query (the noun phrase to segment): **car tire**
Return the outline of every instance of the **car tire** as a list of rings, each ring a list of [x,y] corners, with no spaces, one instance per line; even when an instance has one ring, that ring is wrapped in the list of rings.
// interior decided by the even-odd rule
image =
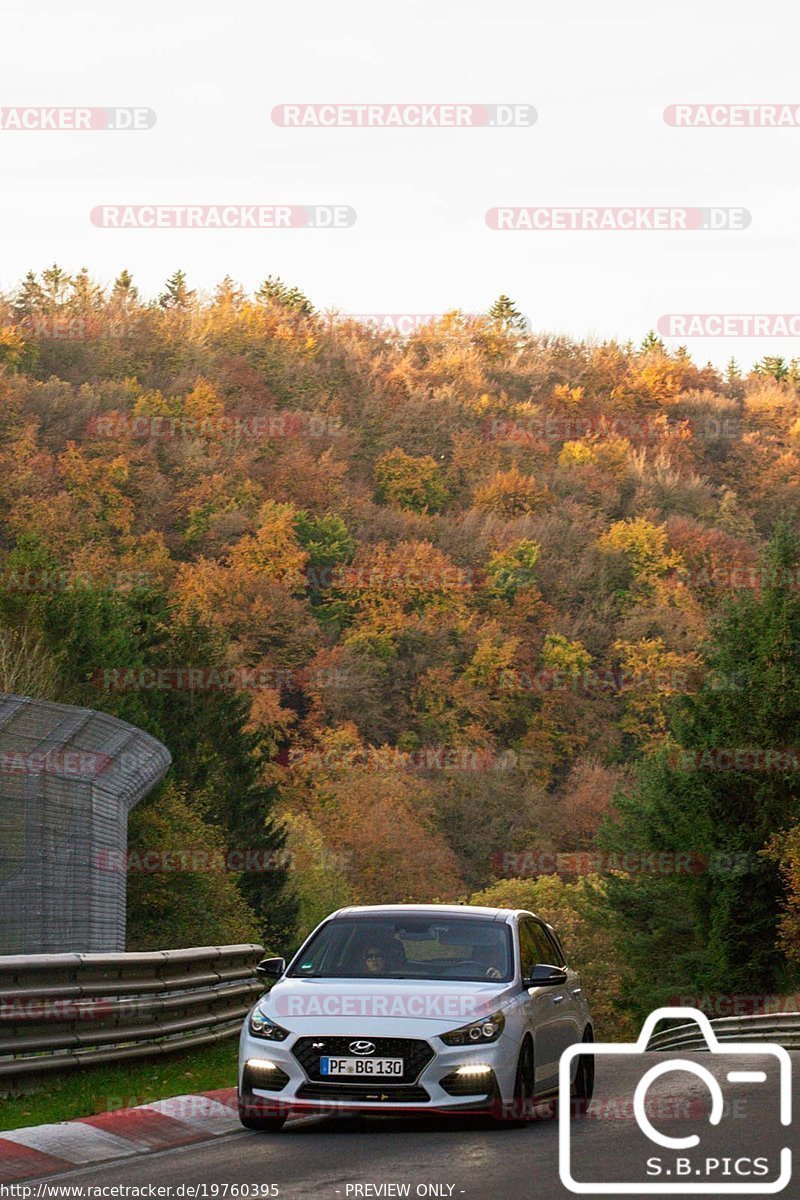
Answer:
[[[579,1055],[575,1082],[572,1091],[572,1107],[575,1115],[585,1115],[593,1096],[595,1077],[595,1054]],[[581,1040],[585,1043],[593,1043],[593,1036],[591,1028],[587,1028]]]
[[[526,1037],[521,1046],[516,1069],[513,1100],[509,1108],[502,1104],[499,1120],[505,1128],[519,1128],[532,1121],[535,1089],[535,1070],[533,1044],[530,1038]]]
[[[240,1099],[238,1107],[240,1121],[243,1127],[254,1131],[277,1133],[282,1129],[286,1118],[282,1117],[261,1116],[252,1111],[252,1105],[246,1105]]]

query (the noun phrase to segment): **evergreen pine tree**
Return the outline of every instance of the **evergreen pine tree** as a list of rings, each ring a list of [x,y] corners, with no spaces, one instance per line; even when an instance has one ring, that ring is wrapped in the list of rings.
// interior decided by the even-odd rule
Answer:
[[[187,286],[185,271],[176,270],[166,283],[164,292],[159,296],[159,304],[162,308],[183,310],[188,308],[196,293]]]
[[[706,651],[706,672],[701,690],[676,705],[671,722],[674,746],[642,764],[634,793],[616,798],[618,819],[603,831],[606,849],[636,856],[650,852],[685,855],[689,873],[671,872],[671,857],[666,858],[667,873],[613,875],[608,895],[622,934],[621,944],[637,979],[637,999],[645,1011],[688,989],[734,993],[768,993],[779,989],[787,965],[778,950],[776,925],[784,891],[776,864],[760,854],[772,835],[795,824],[800,816],[800,763],[796,752],[800,722],[800,594],[796,586],[800,549],[798,539],[783,528],[776,530],[762,564],[761,588],[739,596],[725,612]]]
[[[507,295],[501,294],[494,302],[488,311],[488,317],[491,323],[497,325],[505,332],[523,333],[527,331],[527,322],[524,316]]]

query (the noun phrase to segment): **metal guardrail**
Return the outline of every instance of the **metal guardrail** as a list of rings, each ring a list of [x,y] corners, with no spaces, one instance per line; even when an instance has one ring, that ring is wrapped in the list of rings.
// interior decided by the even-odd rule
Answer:
[[[800,1012],[795,1013],[767,1014],[715,1019],[710,1022],[719,1042],[764,1042],[778,1044],[790,1050],[800,1050]],[[648,1044],[647,1051],[702,1051],[708,1048],[699,1026],[691,1022],[665,1030],[653,1036]]]
[[[255,966],[265,953],[260,945],[246,944],[143,953],[0,956],[0,1093],[11,1091],[17,1083],[45,1072],[130,1060],[208,1044],[238,1034],[244,1017],[266,987],[255,975]]]

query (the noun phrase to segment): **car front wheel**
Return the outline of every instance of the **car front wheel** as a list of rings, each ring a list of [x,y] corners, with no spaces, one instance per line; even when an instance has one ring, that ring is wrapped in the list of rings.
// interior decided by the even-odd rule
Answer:
[[[506,1127],[519,1127],[529,1122],[533,1115],[535,1072],[533,1046],[530,1038],[525,1038],[519,1053],[515,1078],[513,1099],[511,1103],[503,1103],[499,1119]]]
[[[592,1099],[595,1079],[595,1054],[587,1054],[578,1056],[578,1066],[572,1095],[573,1111],[578,1115],[585,1114]],[[594,1042],[591,1028],[584,1031],[583,1042],[588,1043]]]
[[[240,1098],[238,1107],[240,1122],[245,1128],[262,1132],[278,1133],[286,1122],[284,1117],[267,1116],[260,1114],[255,1106],[244,1102]]]

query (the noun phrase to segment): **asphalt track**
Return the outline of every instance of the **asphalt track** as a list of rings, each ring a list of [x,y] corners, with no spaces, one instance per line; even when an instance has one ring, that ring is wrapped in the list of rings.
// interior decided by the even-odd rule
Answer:
[[[559,1179],[559,1117],[546,1115],[521,1128],[504,1128],[478,1118],[308,1118],[288,1124],[278,1135],[241,1131],[205,1143],[76,1170],[43,1180],[39,1200],[66,1194],[62,1185],[81,1185],[72,1196],[91,1195],[86,1185],[153,1185],[171,1190],[160,1194],[179,1200],[235,1200],[242,1197],[262,1197],[271,1183],[283,1200],[361,1200],[402,1196],[484,1200],[549,1200],[572,1195]],[[768,1195],[767,1182],[777,1177],[781,1150],[789,1146],[798,1160],[794,1177],[780,1195],[800,1199],[800,1141],[797,1111],[800,1106],[800,1054],[792,1054],[792,1125],[781,1126],[779,1114],[778,1063],[757,1051],[745,1060],[709,1054],[686,1055],[689,1060],[710,1069],[725,1094],[725,1113],[718,1127],[709,1125],[710,1094],[702,1079],[684,1072],[663,1075],[647,1092],[647,1112],[658,1132],[674,1137],[701,1136],[697,1150],[662,1149],[644,1136],[633,1117],[631,1101],[639,1079],[650,1066],[676,1056],[656,1054],[599,1060],[595,1101],[589,1115],[570,1122],[574,1176],[580,1181],[607,1184],[659,1182],[671,1188],[677,1178],[692,1189],[682,1195],[708,1195],[692,1179],[713,1183],[719,1195],[733,1182],[756,1184],[756,1195]],[[766,1082],[728,1082],[730,1069],[766,1072]],[[658,1157],[661,1176],[647,1175],[647,1161]],[[767,1162],[768,1176],[740,1175],[736,1171],[763,1170]],[[623,1193],[616,1188],[611,1194],[652,1195],[648,1190]]]

